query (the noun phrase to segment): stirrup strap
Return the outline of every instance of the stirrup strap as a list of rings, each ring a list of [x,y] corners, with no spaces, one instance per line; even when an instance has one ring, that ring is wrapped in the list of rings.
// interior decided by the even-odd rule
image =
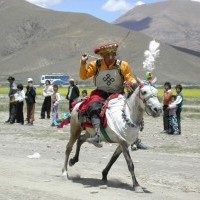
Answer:
[[[100,130],[102,134],[106,140],[106,141],[110,143],[114,143],[110,138],[107,133],[103,127],[104,126],[100,126]]]

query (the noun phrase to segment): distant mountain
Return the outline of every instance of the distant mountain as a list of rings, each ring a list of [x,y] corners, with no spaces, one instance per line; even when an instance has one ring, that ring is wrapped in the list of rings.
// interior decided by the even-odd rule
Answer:
[[[184,48],[189,49],[200,52],[200,2],[189,0],[170,0],[162,2],[142,5],[134,8],[116,20],[116,21],[113,23],[132,30],[138,31],[152,37],[165,43]]]
[[[107,23],[88,14],[64,12],[59,12],[46,9],[39,7],[22,0],[0,0],[0,71],[0,82],[7,82],[8,75],[14,75],[18,82],[26,83],[27,77],[32,77],[35,83],[39,83],[40,75],[48,73],[67,73],[72,77],[79,80],[79,69],[80,57],[83,52],[88,52],[93,56],[93,49],[102,44],[109,42],[119,42],[119,58],[128,61],[133,68],[134,73],[139,77],[144,78],[145,71],[142,67],[144,56],[144,52],[147,48],[152,38],[145,36],[144,34],[128,30],[122,27]],[[162,84],[166,81],[170,81],[174,84],[178,83],[189,84],[199,84],[200,62],[200,57],[187,53],[181,52],[168,45],[161,44],[160,50],[161,50],[160,56],[156,64],[157,68],[154,72],[158,79],[158,84]]]

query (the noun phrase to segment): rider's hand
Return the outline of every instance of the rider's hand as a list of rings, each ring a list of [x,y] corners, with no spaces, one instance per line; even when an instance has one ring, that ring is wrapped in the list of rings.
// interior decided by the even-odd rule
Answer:
[[[81,62],[82,64],[86,64],[86,62],[88,59],[88,55],[89,54],[85,53],[81,56]]]
[[[138,84],[136,83],[132,83],[132,88],[135,92],[135,90],[138,86]]]

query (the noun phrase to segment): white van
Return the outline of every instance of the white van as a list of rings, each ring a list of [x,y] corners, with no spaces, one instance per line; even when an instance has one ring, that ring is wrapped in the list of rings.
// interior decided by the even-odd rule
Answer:
[[[70,77],[68,75],[60,73],[51,73],[53,74],[49,74],[43,75],[41,77],[40,83],[41,85],[45,84],[45,81],[48,80],[52,83],[50,84],[64,85],[69,84],[69,79]]]

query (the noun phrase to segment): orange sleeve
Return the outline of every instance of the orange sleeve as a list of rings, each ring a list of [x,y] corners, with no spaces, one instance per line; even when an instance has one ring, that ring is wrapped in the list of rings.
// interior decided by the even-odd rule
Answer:
[[[80,64],[80,68],[79,75],[82,80],[85,80],[89,78],[94,76],[96,73],[96,69],[97,71],[96,66],[96,61],[93,61],[88,64],[82,65],[84,64]]]
[[[122,62],[120,67],[121,71],[121,72],[123,76],[125,81],[129,81],[133,83],[136,83],[137,82],[136,79],[135,79],[130,66],[127,62],[123,61]]]

